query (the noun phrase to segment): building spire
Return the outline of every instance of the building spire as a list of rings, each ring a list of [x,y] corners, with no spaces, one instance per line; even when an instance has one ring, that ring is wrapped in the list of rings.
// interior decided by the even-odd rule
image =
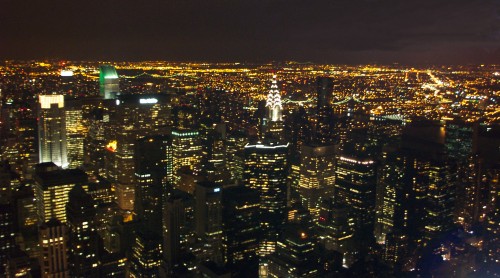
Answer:
[[[274,74],[273,77],[271,87],[268,94],[267,99],[266,106],[268,110],[268,121],[275,122],[282,121],[282,105],[280,93],[278,89],[277,80],[277,75]]]

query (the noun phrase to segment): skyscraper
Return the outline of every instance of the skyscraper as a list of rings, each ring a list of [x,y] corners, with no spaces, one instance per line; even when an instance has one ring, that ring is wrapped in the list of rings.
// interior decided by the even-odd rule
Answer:
[[[283,127],[282,110],[283,110],[280,91],[279,91],[277,83],[277,76],[273,74],[272,84],[267,96],[266,104],[267,114],[264,129],[265,136],[271,137],[278,140],[282,140],[284,136],[283,131]]]
[[[108,65],[101,65],[100,68],[99,84],[100,86],[100,96],[106,99],[115,99],[117,94],[120,92],[119,87],[119,77],[114,66]]]
[[[317,142],[324,143],[333,143],[334,139],[334,132],[333,111],[331,106],[330,101],[332,97],[333,87],[333,82],[332,78],[326,77],[319,77],[316,79],[317,91],[317,108],[316,115],[317,119],[316,128],[316,134],[315,138]]]
[[[66,204],[68,203],[69,197],[68,193],[76,184],[85,185],[88,181],[88,177],[86,173],[81,170],[75,169],[68,169],[62,170],[52,163],[43,163],[37,165],[34,176],[35,184],[35,193],[37,204],[38,218],[40,223],[46,222],[53,218],[65,223],[67,219],[66,210]]]
[[[136,232],[134,245],[133,244],[128,267],[128,277],[139,278],[148,278],[159,277],[159,268],[161,264],[162,255],[161,240],[160,236],[149,231],[139,228]]]
[[[318,236],[319,240],[327,250],[333,250],[342,254],[346,265],[350,265],[352,259],[353,243],[353,225],[354,227],[353,219],[349,217],[347,205],[337,203],[331,198],[326,198],[321,202],[320,214],[318,224]]]
[[[69,238],[68,244],[69,272],[72,277],[99,277],[99,249],[98,242],[99,240],[94,219],[96,213],[96,209],[93,201],[90,195],[86,193],[81,184],[76,184],[69,192],[69,199],[66,207],[67,223]]]
[[[182,250],[182,242],[185,242],[188,228],[187,222],[188,218],[186,211],[192,207],[192,196],[180,190],[174,190],[171,195],[164,201],[163,208],[163,250],[164,260],[167,266],[167,272],[170,272],[180,261]]]
[[[136,142],[134,154],[135,164],[136,191],[135,197],[134,210],[138,218],[142,223],[141,225],[147,227],[152,231],[159,235],[161,234],[162,202],[163,194],[167,194],[167,189],[164,185],[164,181],[168,171],[172,167],[171,146],[171,140],[170,136],[156,135],[158,136],[147,136],[140,139]]]
[[[39,244],[41,249],[39,261],[41,269],[42,277],[59,277],[64,278],[69,277],[68,265],[67,248],[68,235],[66,225],[62,224],[59,220],[51,219],[51,220],[41,225],[39,229]]]
[[[83,103],[78,100],[71,100],[65,102],[65,125],[66,131],[67,149],[68,163],[70,168],[77,168],[83,165],[84,159],[84,140],[87,133],[87,129],[83,122],[83,108],[82,110]]]
[[[326,146],[302,145],[300,171],[298,186],[298,190],[301,197],[302,205],[309,210],[315,222],[318,221],[320,206],[322,199],[332,196],[335,184],[335,159],[336,153],[335,146]]]
[[[224,261],[230,266],[234,266],[245,267],[248,263],[257,258],[257,253],[259,245],[260,225],[260,206],[259,191],[243,186],[231,186],[223,189],[222,199],[223,209],[223,218],[222,216],[224,236],[223,238],[224,252]]]
[[[136,180],[134,166],[135,168],[134,154],[136,141],[145,136],[150,136],[164,133],[170,113],[169,98],[165,95],[152,94],[150,95],[122,95],[117,98],[116,105],[116,112],[115,117],[111,123],[111,129],[108,133],[109,154],[111,159],[108,160],[106,167],[109,171],[108,179],[115,183],[117,202],[121,209],[132,211],[134,207]]]
[[[350,216],[354,221],[355,225],[355,234],[360,235],[362,234],[368,236],[373,234],[373,229],[375,214],[376,180],[376,165],[374,160],[359,153],[345,154],[340,155],[337,161],[335,187],[335,202],[341,204],[345,205],[348,209]]]
[[[308,231],[304,230],[300,225],[288,224],[278,242],[276,253],[272,254],[269,259],[269,270],[268,277],[320,277],[318,258],[314,252],[315,246],[314,241]]]
[[[286,222],[287,188],[288,156],[288,144],[281,144],[269,142],[265,144],[246,145],[244,149],[245,156],[244,179],[244,185],[258,191],[260,196],[261,223],[262,235],[259,247],[259,255],[264,256],[274,252],[278,235],[281,227]]]
[[[64,95],[39,95],[38,126],[39,154],[39,163],[52,162],[57,165],[64,168],[68,166],[67,151],[66,130],[64,104]]]
[[[177,184],[180,178],[179,171],[182,168],[194,173],[198,173],[200,170],[202,153],[202,149],[201,138],[198,130],[192,129],[174,129],[171,134],[172,138],[172,146],[173,166],[172,171],[174,178],[174,184]]]
[[[218,263],[222,263],[222,198],[222,189],[220,185],[212,182],[200,182],[196,184],[195,195],[195,232],[202,240],[204,244],[202,257],[206,260],[210,260]]]

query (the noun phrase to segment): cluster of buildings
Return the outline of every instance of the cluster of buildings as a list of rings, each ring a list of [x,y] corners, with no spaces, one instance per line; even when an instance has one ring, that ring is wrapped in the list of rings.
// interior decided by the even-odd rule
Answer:
[[[336,92],[343,84],[332,75],[309,75],[291,85],[279,79],[281,72],[262,74],[265,89],[242,94],[219,87],[173,88],[171,83],[158,82],[159,76],[120,78],[114,66],[101,65],[91,87],[100,94],[81,96],[79,77],[64,69],[62,76],[12,82],[31,88],[58,88],[52,92],[42,89],[35,95],[25,94],[18,99],[2,98],[0,133],[3,159],[0,169],[0,270],[8,277],[349,277],[356,275],[391,276],[432,276],[500,275],[500,128],[494,121],[462,119],[459,114],[435,121],[434,114],[394,117],[379,114],[386,108],[371,104],[356,91],[340,97]],[[309,85],[310,100],[291,101],[286,88],[305,88],[301,83]],[[11,85],[0,87],[1,94],[9,96]],[[487,109],[499,109],[492,103]]]

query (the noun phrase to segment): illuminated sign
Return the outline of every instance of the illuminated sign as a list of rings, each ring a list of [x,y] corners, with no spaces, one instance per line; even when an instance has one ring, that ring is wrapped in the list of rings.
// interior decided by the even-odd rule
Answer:
[[[220,188],[215,188],[213,192],[215,193],[216,192],[220,192]]]
[[[155,104],[159,101],[155,98],[147,98],[145,99],[139,99],[139,103],[142,104]]]

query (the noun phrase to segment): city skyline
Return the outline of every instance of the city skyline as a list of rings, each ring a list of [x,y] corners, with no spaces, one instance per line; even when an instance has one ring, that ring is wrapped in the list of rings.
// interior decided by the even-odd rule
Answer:
[[[0,12],[3,27],[1,31],[0,60],[21,59],[104,60],[123,61],[158,60],[181,61],[237,61],[244,62],[293,61],[342,64],[472,64],[500,64],[500,12],[494,0],[463,1],[405,1],[383,0],[330,1],[320,0],[313,3],[298,0],[248,1],[166,1],[154,0],[146,2],[126,1],[90,1],[85,4],[60,1],[26,3],[6,0],[2,2],[3,8]]]

